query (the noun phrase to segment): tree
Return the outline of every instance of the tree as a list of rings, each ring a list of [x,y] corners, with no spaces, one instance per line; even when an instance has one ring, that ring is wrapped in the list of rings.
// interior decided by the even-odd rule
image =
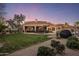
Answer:
[[[79,21],[76,21],[75,24],[78,25],[79,23]]]
[[[18,31],[17,30],[17,28],[13,20],[11,19],[10,19],[6,22],[8,22],[8,28],[10,33]]]
[[[79,21],[76,21],[74,25],[77,27],[79,27]]]
[[[0,22],[4,22],[5,18],[4,19],[5,11],[5,6],[7,6],[3,3],[0,3]]]
[[[3,3],[0,3],[0,31],[1,33],[4,29],[5,31],[6,25],[5,27],[4,23],[5,17],[4,19],[5,11],[5,6],[7,6]]]
[[[22,31],[22,24],[25,19],[25,16],[21,14],[19,15],[15,14],[14,16],[14,20],[13,18],[14,23],[18,29],[19,32]]]
[[[3,22],[0,21],[0,32],[4,31],[6,27],[7,28],[7,26],[5,26]]]

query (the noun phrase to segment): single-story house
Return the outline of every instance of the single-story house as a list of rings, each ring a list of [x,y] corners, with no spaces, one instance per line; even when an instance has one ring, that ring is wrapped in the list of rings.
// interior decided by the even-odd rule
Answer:
[[[54,32],[65,29],[71,30],[75,28],[67,23],[63,24],[53,24],[49,22],[45,21],[28,21],[24,23],[23,26],[23,31],[26,32]]]

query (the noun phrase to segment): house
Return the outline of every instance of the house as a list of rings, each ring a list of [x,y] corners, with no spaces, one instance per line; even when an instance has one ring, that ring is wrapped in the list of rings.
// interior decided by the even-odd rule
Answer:
[[[36,20],[34,21],[30,21],[24,22],[22,26],[23,28],[23,32],[40,32],[38,33],[42,32],[45,33],[43,32],[48,33],[48,32],[51,33],[55,32],[56,34],[57,31],[66,30],[64,29],[72,31],[73,30],[74,30],[75,27],[68,24],[69,23],[61,24],[54,24],[50,22],[44,21],[40,21]],[[17,31],[18,30],[16,26],[13,22],[14,21],[4,21],[5,23],[4,24],[9,27],[5,29],[8,31],[11,31],[9,30],[13,31]]]
[[[23,28],[24,32],[47,32],[49,30],[50,30],[50,32],[53,27],[53,24],[50,23],[45,21],[28,21],[23,24]],[[49,28],[50,26],[51,28]],[[52,26],[52,27],[51,27],[51,26]]]
[[[28,21],[23,24],[23,31],[26,32],[52,32],[50,33],[54,32],[65,29],[71,30],[74,29],[73,26],[69,25],[68,23],[62,24],[53,24],[49,22],[45,21],[39,21],[35,20],[37,21]]]

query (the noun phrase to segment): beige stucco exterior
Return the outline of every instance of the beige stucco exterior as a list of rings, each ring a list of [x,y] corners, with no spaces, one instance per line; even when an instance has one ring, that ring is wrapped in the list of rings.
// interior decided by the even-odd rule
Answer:
[[[23,24],[23,28],[24,32],[31,32],[29,31],[34,32],[41,31],[45,32],[46,31],[50,32],[54,32],[65,29],[71,30],[72,28],[69,24],[65,23],[66,24],[53,24],[49,22],[43,21],[28,21]]]

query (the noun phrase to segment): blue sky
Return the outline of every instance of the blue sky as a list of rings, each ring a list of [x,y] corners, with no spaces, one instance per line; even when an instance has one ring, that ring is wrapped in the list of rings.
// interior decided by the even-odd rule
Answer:
[[[6,19],[8,19],[13,18],[14,14],[20,14],[21,13],[26,16],[26,21],[31,21],[36,19],[40,20],[47,21],[54,23],[63,23],[67,22],[71,24],[75,23],[74,22],[79,20],[79,4],[69,4],[65,3],[64,5],[64,3],[62,4],[48,3],[41,3],[43,4],[39,3],[40,4],[36,3],[38,4],[32,3],[24,3],[26,4],[22,3],[15,3],[17,4],[13,3],[15,4],[6,4],[6,8],[5,9],[7,13],[6,15]]]

